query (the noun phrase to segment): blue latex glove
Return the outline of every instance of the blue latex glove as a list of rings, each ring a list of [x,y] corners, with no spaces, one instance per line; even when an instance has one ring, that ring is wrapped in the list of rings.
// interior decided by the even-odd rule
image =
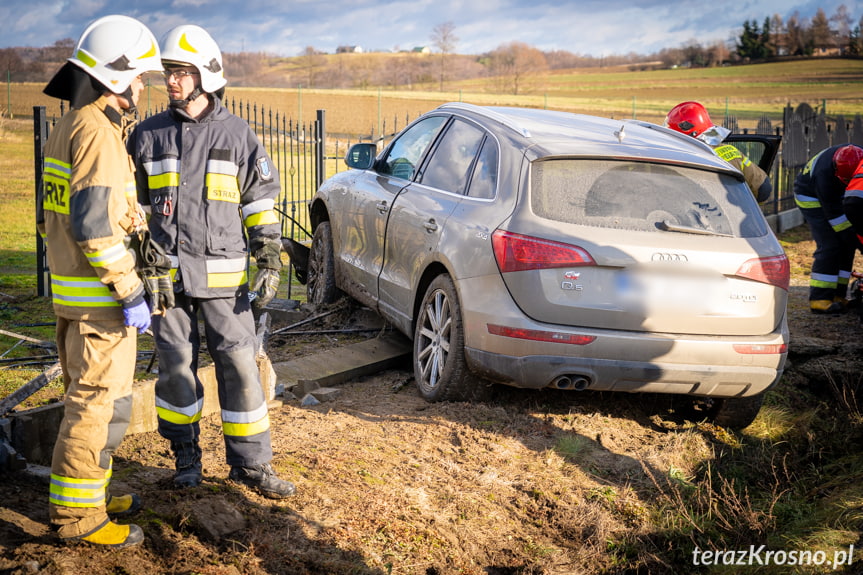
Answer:
[[[142,301],[138,304],[127,308],[123,308],[123,312],[125,323],[125,325],[138,328],[139,333],[143,333],[151,326],[151,313],[146,301]]]

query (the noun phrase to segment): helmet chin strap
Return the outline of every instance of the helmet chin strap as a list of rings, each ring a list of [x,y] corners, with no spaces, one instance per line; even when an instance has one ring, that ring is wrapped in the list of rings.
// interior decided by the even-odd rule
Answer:
[[[169,106],[173,108],[185,109],[190,103],[204,93],[200,86],[196,86],[189,96],[183,99],[176,100],[172,98],[169,102]]]
[[[130,114],[134,114],[137,112],[136,105],[133,99],[131,84],[120,96],[124,97],[130,105],[123,111]]]

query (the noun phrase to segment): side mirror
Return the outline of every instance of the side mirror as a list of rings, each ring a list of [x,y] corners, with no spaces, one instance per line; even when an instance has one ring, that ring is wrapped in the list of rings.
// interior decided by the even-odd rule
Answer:
[[[377,151],[377,144],[369,143],[358,143],[351,146],[348,150],[345,157],[345,162],[348,167],[355,169],[365,170],[369,169],[373,166]]]

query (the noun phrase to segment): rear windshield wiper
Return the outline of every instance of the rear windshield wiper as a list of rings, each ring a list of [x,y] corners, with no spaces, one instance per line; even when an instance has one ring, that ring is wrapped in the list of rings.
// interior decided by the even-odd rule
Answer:
[[[734,237],[730,234],[720,233],[702,228],[697,228],[688,226],[684,226],[670,222],[667,219],[656,223],[657,228],[664,231],[687,233],[728,237]]]

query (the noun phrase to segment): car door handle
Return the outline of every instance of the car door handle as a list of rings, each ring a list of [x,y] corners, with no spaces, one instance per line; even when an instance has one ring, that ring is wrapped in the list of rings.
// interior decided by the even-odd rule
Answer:
[[[382,214],[383,214],[387,213],[388,209],[388,204],[385,200],[380,202],[376,204],[376,209]]]
[[[438,226],[434,219],[431,219],[426,222],[423,225],[428,232],[431,233],[437,230]]]

